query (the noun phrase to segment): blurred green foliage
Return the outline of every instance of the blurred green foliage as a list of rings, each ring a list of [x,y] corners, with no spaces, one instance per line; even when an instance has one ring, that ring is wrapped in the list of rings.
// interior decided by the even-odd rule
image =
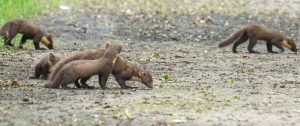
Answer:
[[[35,16],[40,14],[45,11],[50,10],[53,8],[58,6],[59,2],[59,0],[0,0],[0,24],[2,24],[6,22],[8,20],[16,18],[32,18]]]

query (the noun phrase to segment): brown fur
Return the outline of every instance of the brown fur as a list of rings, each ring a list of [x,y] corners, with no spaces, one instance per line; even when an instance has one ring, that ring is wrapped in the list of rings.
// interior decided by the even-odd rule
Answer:
[[[133,81],[137,81],[141,82],[148,87],[151,88],[153,87],[152,82],[152,76],[150,72],[139,67],[126,61],[119,56],[118,56],[115,62],[112,73],[115,77],[118,83],[121,87],[122,88],[128,88],[130,87],[126,85],[125,81],[129,80]],[[53,80],[54,77],[61,68],[66,64],[72,61],[83,59],[90,59],[88,60],[96,59],[103,56],[105,49],[91,49],[80,52],[79,52],[64,59],[60,61],[53,67],[49,76],[48,80]],[[86,78],[80,79],[81,85],[77,82],[75,82],[76,87],[81,88],[92,88],[86,84],[86,82],[89,78],[90,77]]]
[[[0,35],[3,39],[4,37],[4,44],[9,46],[13,46],[13,44],[11,42],[14,37],[19,33],[23,35],[20,43],[19,48],[23,48],[23,44],[25,43],[27,39],[32,39],[35,47],[35,49],[43,49],[45,48],[40,48],[39,43],[40,42],[45,45],[48,49],[53,49],[53,43],[51,35],[48,35],[44,32],[36,25],[29,21],[24,19],[15,19],[7,22],[1,27],[0,31]]]
[[[124,89],[131,88],[131,87],[126,85],[126,81],[137,81],[141,82],[146,86],[150,88],[153,88],[153,81],[152,76],[150,72],[144,69],[139,67],[124,60],[122,57],[118,56],[116,60],[113,68],[112,73],[114,76],[119,85]],[[85,86],[87,85],[86,82],[89,79],[87,78],[83,78],[80,82],[81,84]]]
[[[49,76],[48,80],[51,80],[52,81],[56,75],[59,70],[66,64],[72,61],[84,59],[87,60],[92,60],[97,59],[103,56],[103,55],[105,51],[105,49],[98,48],[100,49],[90,49],[76,53],[65,58],[61,60],[55,65],[51,68],[51,72]]]
[[[118,45],[111,45],[109,42],[106,46],[106,48],[105,52],[103,56],[95,60],[81,60],[73,61],[65,65],[58,71],[53,80],[54,81],[48,81],[45,86],[45,87],[50,88],[59,88],[60,86],[63,88],[68,88],[67,84],[75,82],[78,82],[79,79],[89,77],[98,74],[100,78],[99,77],[99,82],[102,89],[106,89],[106,84],[108,77],[112,70],[113,66],[113,62],[116,58],[119,53],[121,52],[122,46]]]
[[[38,62],[35,67],[35,75],[33,77],[29,77],[32,79],[36,79],[40,78],[41,74],[44,80],[45,79],[47,78],[49,73],[50,73],[50,68],[54,65],[59,61],[61,57],[57,55],[56,56],[52,53],[48,53],[44,55],[43,55],[41,59]]]
[[[251,24],[253,25],[248,25],[239,30],[235,32],[230,36],[224,40],[224,41],[219,44],[219,47],[224,47],[233,43],[234,43],[232,50],[235,54],[236,52],[237,54],[236,47],[245,42],[249,39],[248,51],[251,53],[257,53],[257,52],[253,50],[253,48],[257,42],[259,40],[263,40],[267,42],[267,48],[268,52],[273,53],[277,53],[272,51],[272,46],[275,46],[280,49],[282,53],[284,50],[283,46],[284,47],[294,52],[298,52],[297,51],[296,45],[293,40],[289,38],[285,35],[282,33],[275,31],[271,30],[264,26],[255,24]]]

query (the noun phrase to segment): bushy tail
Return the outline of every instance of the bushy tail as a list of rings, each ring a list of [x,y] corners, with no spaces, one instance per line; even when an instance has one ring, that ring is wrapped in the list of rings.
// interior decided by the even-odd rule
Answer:
[[[9,32],[11,27],[11,23],[7,23],[1,26],[0,27],[0,37],[8,37],[9,36]]]
[[[5,31],[1,30],[3,29],[3,26],[0,26],[0,37],[5,37]]]
[[[220,48],[227,46],[231,44],[241,37],[243,36],[246,31],[244,28],[235,32],[230,36],[223,41],[218,45]]]

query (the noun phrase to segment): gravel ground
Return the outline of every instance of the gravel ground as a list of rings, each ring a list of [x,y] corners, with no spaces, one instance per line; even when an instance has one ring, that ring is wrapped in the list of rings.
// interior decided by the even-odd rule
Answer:
[[[217,43],[245,24],[256,23],[263,24],[273,29],[281,31],[294,38],[297,43],[299,39],[299,0],[240,1],[196,0],[174,1],[170,0],[149,2],[143,0],[133,1],[119,1],[113,2],[105,1],[88,0],[77,4],[71,4],[62,0],[62,5],[70,6],[72,10],[59,10],[42,15],[37,23],[55,36],[55,49],[51,52],[66,54],[90,48],[104,47],[105,41],[110,41],[123,44],[122,56],[127,60],[151,71],[153,75],[155,88],[150,90],[139,82],[128,82],[137,89],[122,90],[111,76],[108,82],[109,90],[100,90],[96,76],[87,82],[97,88],[92,90],[78,89],[65,90],[59,89],[44,89],[44,80],[34,80],[28,79],[33,73],[34,66],[40,55],[48,51],[34,51],[32,44],[28,41],[28,47],[21,50],[14,50],[2,49],[0,65],[0,125],[132,125],[136,126],[145,125],[241,125],[245,126],[258,125],[299,125],[300,119],[300,99],[299,56],[287,50],[280,54],[271,54],[267,53],[265,42],[258,43],[255,48],[261,54],[248,54],[245,43],[238,48],[239,53],[233,54],[230,46],[225,48],[217,48]]]

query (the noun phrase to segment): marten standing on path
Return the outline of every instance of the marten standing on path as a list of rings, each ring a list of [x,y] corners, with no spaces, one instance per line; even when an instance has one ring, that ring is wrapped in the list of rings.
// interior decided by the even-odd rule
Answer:
[[[131,87],[127,86],[125,81],[131,80],[132,81],[137,81],[141,82],[145,85],[150,88],[153,88],[153,83],[152,76],[150,72],[144,69],[139,67],[124,60],[119,56],[118,56],[115,62],[115,64],[113,68],[112,73],[115,77],[118,83],[123,89],[129,88]],[[72,61],[83,59],[93,60],[102,57],[105,51],[105,49],[97,48],[99,49],[90,49],[80,52],[77,53],[67,57],[59,61],[52,69],[49,76],[48,80],[53,80],[54,76],[56,76],[57,73],[63,66]],[[80,84],[79,82],[75,82],[76,87],[81,88],[93,88],[93,87],[86,84],[86,81],[90,78],[88,77],[89,78],[84,78],[80,79]]]
[[[48,75],[50,72],[50,68],[53,66],[59,61],[61,57],[60,56],[56,56],[52,53],[48,53],[44,55],[39,60],[35,67],[35,74],[32,78],[31,76],[30,79],[36,79],[40,78],[41,74],[43,79],[47,79]]]
[[[153,81],[152,76],[150,72],[144,69],[137,66],[126,61],[119,56],[118,56],[115,62],[112,72],[116,80],[121,87],[122,89],[126,89],[131,88],[130,86],[126,85],[126,81],[128,81],[128,80],[141,82],[146,86],[149,88],[153,88]],[[85,86],[89,86],[86,83],[86,82],[89,78],[89,77],[87,78],[82,78],[80,81],[81,84]],[[79,84],[77,82],[76,86],[79,88],[80,88]]]
[[[254,52],[253,48],[256,44],[258,40],[262,40],[266,41],[267,49],[269,53],[277,53],[272,50],[273,45],[280,49],[282,53],[284,50],[283,46],[284,47],[294,52],[298,52],[295,44],[293,40],[289,38],[285,35],[284,34],[277,31],[273,31],[264,26],[255,24],[251,24],[253,25],[248,25],[239,30],[234,33],[229,37],[219,44],[219,47],[224,47],[232,43],[234,43],[232,50],[233,53],[237,53],[237,52],[236,48],[241,44],[245,42],[249,39],[249,43],[248,48],[249,53],[259,53],[255,51]]]
[[[88,60],[94,60],[99,58],[102,57],[105,51],[105,49],[97,48],[99,49],[90,49],[79,52],[66,57],[61,60],[51,68],[51,71],[49,75],[48,80],[51,80],[52,81],[56,75],[59,70],[65,65],[70,62],[77,60],[83,60],[81,59]]]
[[[51,35],[48,35],[40,29],[40,28],[29,21],[24,19],[15,19],[9,21],[2,26],[0,30],[0,38],[1,36],[4,40],[4,44],[9,46],[13,46],[13,44],[11,42],[14,37],[19,33],[23,34],[21,41],[19,45],[19,48],[23,48],[23,44],[25,43],[27,39],[32,39],[34,46],[36,47],[34,48],[40,50],[45,48],[40,48],[39,42],[40,42],[45,45],[48,49],[53,49],[53,43]]]
[[[123,46],[119,45],[113,45],[109,43],[107,43],[105,52],[103,56],[95,60],[79,60],[73,61],[65,65],[59,70],[55,76],[52,81],[50,80],[46,83],[45,87],[48,88],[59,88],[60,86],[63,88],[68,88],[67,84],[71,83],[78,82],[79,79],[84,78],[90,77],[97,74],[99,75],[99,80],[100,86],[102,89],[106,89],[106,83],[109,76],[112,70],[115,61],[117,56],[121,51]]]

